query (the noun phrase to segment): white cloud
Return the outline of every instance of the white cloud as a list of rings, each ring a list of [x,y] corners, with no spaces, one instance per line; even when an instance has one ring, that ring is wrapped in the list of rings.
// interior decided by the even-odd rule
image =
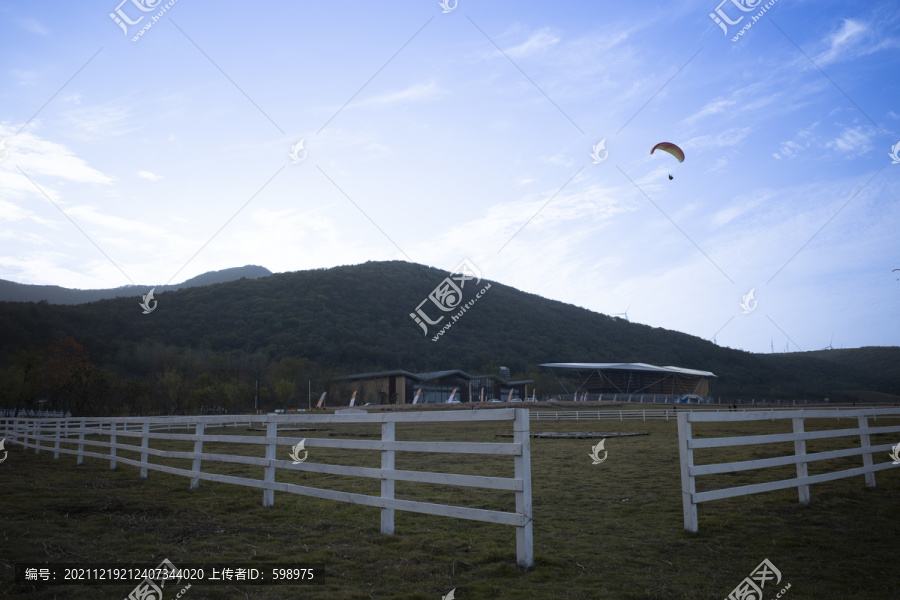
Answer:
[[[131,109],[120,100],[116,100],[105,104],[75,108],[67,112],[65,116],[78,135],[84,139],[106,139],[119,136],[136,131],[139,127],[129,123],[131,115]]]
[[[7,221],[12,222],[26,220],[31,220],[45,226],[55,226],[54,222],[39,217],[32,212],[12,202],[0,199],[0,221]]]
[[[866,25],[851,19],[844,19],[841,28],[828,37],[829,49],[816,57],[815,62],[820,66],[824,65],[844,57],[851,51],[853,47],[869,29]]]
[[[6,277],[21,283],[44,285],[52,284],[75,289],[96,289],[131,283],[115,266],[104,257],[97,259],[73,261],[71,254],[57,250],[33,252],[24,257],[0,257],[0,264],[5,270],[16,272]]]
[[[552,156],[543,156],[538,159],[543,162],[559,166],[572,167],[574,163],[571,158],[565,155],[561,154],[557,154]]]
[[[93,206],[75,206],[67,209],[66,213],[81,223],[87,223],[108,229],[117,233],[134,233],[146,238],[158,239],[167,235],[167,230],[150,225],[142,221],[125,219],[121,217],[101,213]]]
[[[356,103],[357,106],[371,105],[375,104],[380,105],[386,105],[400,102],[417,101],[435,97],[441,93],[438,87],[433,81],[427,84],[415,84],[403,90],[384,94],[365,99]]]
[[[139,177],[153,181],[157,181],[163,177],[161,176],[145,170],[141,170],[136,173]]]
[[[348,236],[346,224],[341,218],[345,208],[341,203],[334,205],[322,205],[305,210],[292,209],[274,210],[259,208],[251,213],[252,228],[226,230],[214,240],[211,246],[228,247],[228,255],[236,255],[250,263],[260,264],[276,272],[280,272],[327,267],[342,264],[355,264],[361,262],[360,257],[366,256],[373,260],[389,260],[397,257],[391,254],[397,250],[383,237],[366,237]],[[226,261],[215,267],[195,267],[199,274],[210,268],[224,268],[233,265]],[[209,258],[222,259],[222,255],[210,254]],[[318,250],[310,253],[310,247]]]
[[[845,128],[837,138],[836,138],[825,143],[826,148],[837,150],[844,153],[851,153],[859,155],[864,154],[872,149],[871,140],[875,132],[870,128],[860,126],[853,128]]]
[[[556,35],[552,34],[548,28],[544,28],[535,32],[524,42],[516,46],[511,47],[505,50],[505,54],[512,58],[518,58],[542,52],[557,44],[560,40]]]
[[[52,185],[65,181],[83,183],[108,184],[113,182],[112,178],[101,173],[76,156],[64,145],[45,140],[31,133],[22,133],[14,135],[15,129],[0,127],[0,139],[9,135],[5,142],[10,157],[0,165],[0,192],[21,196],[24,193],[43,195],[34,185],[39,185],[42,190],[55,200],[59,197]]]
[[[798,132],[793,139],[782,142],[779,151],[772,155],[777,159],[790,159],[796,156],[802,151],[812,146],[816,139],[813,132],[820,123],[816,122],[808,127]]]
[[[50,33],[43,25],[34,19],[28,18],[19,20],[19,25],[25,30],[34,33],[46,36]]]
[[[683,120],[685,124],[692,124],[708,116],[721,113],[733,106],[738,102],[734,99],[718,99],[706,104],[702,109]]]
[[[727,225],[739,217],[751,211],[776,194],[769,190],[758,190],[758,191],[735,198],[730,206],[727,206],[714,213],[711,218],[712,225],[718,228]]]
[[[15,69],[11,71],[12,75],[18,79],[19,85],[31,85],[35,83],[38,79],[38,73],[32,70],[28,71],[18,70]]]
[[[749,126],[741,128],[731,128],[716,134],[695,137],[682,144],[682,147],[700,150],[707,150],[733,146],[737,145],[743,142],[752,130]]]

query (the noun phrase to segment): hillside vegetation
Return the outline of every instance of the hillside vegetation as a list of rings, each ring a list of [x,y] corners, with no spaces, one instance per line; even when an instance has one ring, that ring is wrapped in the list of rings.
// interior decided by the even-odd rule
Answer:
[[[80,290],[51,285],[41,285],[23,284],[0,279],[0,301],[25,302],[38,302],[45,301],[51,304],[81,304],[104,299],[141,296],[154,286],[150,285],[128,285],[117,288]],[[242,278],[253,279],[270,275],[270,271],[260,266],[247,265],[249,266],[231,268],[202,274],[178,284],[155,286],[157,292],[201,286],[237,280]]]
[[[541,393],[561,392],[554,377],[538,366],[544,362],[642,362],[714,371],[713,394],[727,398],[823,398],[840,389],[895,394],[900,390],[900,347],[890,347],[780,354],[755,354],[722,347],[691,335],[629,322],[523,292],[495,282],[469,281],[463,293],[466,302],[489,283],[491,287],[436,342],[434,325],[426,336],[410,315],[448,273],[420,265],[395,261],[280,274],[158,293],[156,310],[145,316],[138,305],[141,294],[71,306],[42,303],[0,303],[0,359],[6,367],[0,386],[6,406],[32,402],[39,396],[99,407],[111,410],[128,398],[133,412],[160,410],[163,395],[167,410],[218,403],[232,408],[252,406],[259,381],[259,397],[266,403],[306,399],[309,390],[331,376],[398,368],[416,372],[441,369],[496,373],[500,364],[509,367],[514,378],[534,378]]]

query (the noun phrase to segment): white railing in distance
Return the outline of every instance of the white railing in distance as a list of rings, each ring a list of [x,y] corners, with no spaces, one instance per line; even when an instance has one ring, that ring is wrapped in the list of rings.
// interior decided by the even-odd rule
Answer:
[[[82,464],[84,456],[109,461],[112,470],[122,463],[139,468],[142,479],[152,470],[188,477],[192,489],[199,488],[200,479],[262,489],[264,506],[273,506],[277,491],[377,507],[381,509],[381,533],[394,534],[394,511],[399,510],[516,526],[517,564],[530,568],[534,563],[532,514],[529,409],[502,408],[497,410],[354,414],[240,416],[240,422],[267,428],[265,436],[223,435],[206,434],[207,427],[237,425],[235,416],[152,417],[56,419],[0,418],[0,435],[12,444],[34,445],[36,453],[49,448],[41,443],[53,441],[54,458],[61,453],[77,456],[77,464]],[[276,447],[296,444],[301,438],[295,435],[278,437],[278,425],[355,424],[381,423],[381,440],[306,438],[306,448],[381,450],[381,467],[376,468],[308,462],[298,464],[277,458]],[[395,481],[416,482],[511,491],[515,494],[515,513],[399,499],[394,497]],[[477,454],[514,457],[514,478],[395,469],[394,458],[397,451],[408,452]],[[395,425],[400,424],[451,422],[513,421],[513,443],[395,441]],[[372,478],[381,480],[381,496],[344,492],[275,481],[277,469]],[[264,466],[263,480],[203,472],[202,464],[209,461]],[[203,453],[204,442],[265,445],[265,458],[230,454]],[[152,447],[151,440],[194,441],[193,452],[164,450]],[[192,460],[190,470],[149,462],[149,456]],[[125,457],[117,449],[139,454],[139,460]],[[194,430],[187,433],[168,433],[172,428]],[[138,439],[139,445],[123,442],[127,439]],[[90,448],[106,449],[105,453]]]
[[[900,417],[900,408],[879,409],[824,409],[779,411],[773,410],[746,412],[702,412],[680,413],[677,418],[684,521],[685,529],[690,532],[698,531],[697,503],[794,487],[798,488],[799,502],[806,504],[810,501],[809,485],[864,474],[866,486],[875,488],[875,472],[895,467],[891,462],[874,463],[872,456],[884,452],[886,457],[892,448],[892,444],[870,445],[870,435],[878,434],[899,433],[900,426],[872,427],[868,418],[889,417]],[[701,448],[717,448],[793,441],[794,454],[780,457],[725,463],[694,465],[694,450]],[[766,468],[796,464],[796,478],[697,492],[695,480],[697,476]],[[792,419],[792,433],[703,438],[692,438],[692,424],[704,422],[733,422],[771,420]],[[863,466],[809,476],[807,468],[809,462],[861,455]],[[843,437],[859,437],[860,447],[806,454],[806,440],[839,438]],[[848,418],[856,419],[857,427],[808,432],[804,430],[804,419],[832,419]]]
[[[723,407],[716,405],[685,405],[670,408],[648,409],[609,409],[554,411],[546,410],[532,410],[530,417],[532,421],[589,420],[655,420],[674,420],[680,413],[703,412],[740,412],[766,410],[795,411],[799,409],[788,407],[762,407],[758,405],[743,405],[734,410],[728,407]],[[817,410],[837,411],[843,409],[837,408],[821,408]]]

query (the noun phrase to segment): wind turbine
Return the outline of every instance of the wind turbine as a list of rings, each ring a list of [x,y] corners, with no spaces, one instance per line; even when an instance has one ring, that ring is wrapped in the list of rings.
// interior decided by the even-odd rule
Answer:
[[[628,317],[628,310],[630,307],[631,302],[623,313],[619,313],[611,315],[611,316],[615,316],[619,317],[624,316],[625,320],[629,322],[631,322],[630,321]]]
[[[770,342],[771,353],[774,353],[774,338],[772,338]]]
[[[820,350],[832,350],[834,349],[832,344],[833,340],[833,335],[832,333],[831,339],[828,346],[825,347]]]

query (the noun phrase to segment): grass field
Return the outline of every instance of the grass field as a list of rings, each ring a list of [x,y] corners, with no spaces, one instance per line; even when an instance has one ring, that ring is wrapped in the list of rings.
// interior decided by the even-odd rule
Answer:
[[[595,599],[723,599],[766,557],[783,573],[780,586],[766,589],[766,600],[790,583],[785,599],[900,600],[900,469],[876,473],[877,489],[866,489],[862,476],[811,486],[811,505],[798,504],[796,488],[700,504],[698,534],[683,530],[676,423],[672,421],[581,421],[532,423],[532,431],[642,432],[650,435],[606,439],[607,461],[593,466],[588,455],[596,440],[532,439],[535,568],[516,568],[515,528],[397,511],[395,535],[381,535],[378,509],[276,492],[274,508],[263,508],[261,490],[204,481],[192,491],[187,478],[152,471],[142,480],[137,468],[89,458],[79,467],[74,457],[8,445],[8,459],[0,465],[0,597],[50,599],[123,599],[134,586],[18,586],[13,583],[14,562],[156,564],[166,557],[174,563],[266,562],[321,566],[316,583],[303,586],[192,586],[182,598],[439,599],[453,589],[458,600],[548,598]],[[514,471],[511,457],[397,453],[397,468],[511,477]],[[514,509],[513,493],[397,482],[396,497],[510,511]],[[512,432],[508,423],[397,425],[397,439],[510,442],[496,434]],[[276,480],[377,495],[379,481],[306,473],[279,472]],[[792,452],[792,444],[697,451],[696,464],[767,457]],[[699,478],[698,491],[794,476],[792,467]],[[790,431],[790,422],[694,425],[694,437]],[[372,451],[317,449],[307,461],[378,467],[380,453]],[[306,438],[378,434],[378,425],[326,425],[327,431],[302,432]],[[262,478],[262,467],[204,463],[204,471]],[[810,474],[862,465],[859,457],[810,464]],[[263,448],[207,443],[203,452],[263,454]],[[807,442],[808,453],[858,444],[858,438]],[[193,442],[153,442],[155,448],[192,451]],[[848,421],[808,421],[807,430],[849,426]],[[249,435],[245,427],[208,429],[206,433]],[[161,463],[190,468],[190,460],[155,460]],[[872,444],[900,442],[876,435]],[[878,419],[878,425],[900,424],[900,419]],[[277,456],[287,458],[288,441]],[[886,453],[874,462],[891,462]]]

